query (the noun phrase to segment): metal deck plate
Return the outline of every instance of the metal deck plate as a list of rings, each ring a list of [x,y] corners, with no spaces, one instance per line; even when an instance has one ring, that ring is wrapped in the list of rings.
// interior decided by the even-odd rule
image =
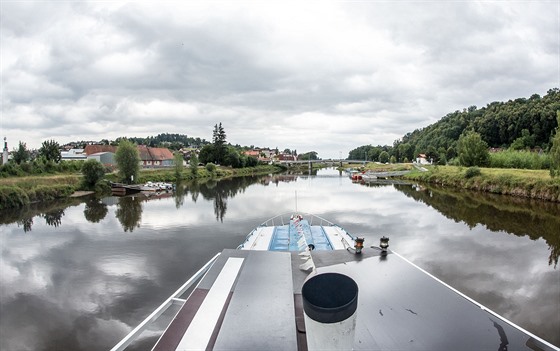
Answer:
[[[240,274],[215,344],[214,348],[218,350],[297,350],[294,302],[292,282],[291,259],[291,254],[287,252],[250,251]]]
[[[359,287],[356,334],[354,350],[463,350],[467,351],[476,350],[552,350],[550,348],[506,322],[491,314],[447,287],[396,255],[390,254],[384,257],[358,258],[341,264],[329,265],[318,268],[318,273],[336,272],[348,275],[356,281]],[[316,261],[322,260],[317,256]]]

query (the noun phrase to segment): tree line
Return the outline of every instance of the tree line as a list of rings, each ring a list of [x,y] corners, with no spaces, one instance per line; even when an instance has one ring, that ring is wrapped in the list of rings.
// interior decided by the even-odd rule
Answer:
[[[550,152],[553,146],[553,138],[558,127],[557,113],[560,109],[560,91],[557,87],[549,90],[544,97],[535,94],[528,98],[520,98],[503,102],[492,102],[485,107],[479,108],[472,106],[461,111],[456,111],[448,114],[432,125],[407,133],[401,138],[394,141],[392,145],[366,145],[358,147],[349,152],[348,159],[364,159],[383,162],[388,157],[393,157],[398,162],[408,162],[414,160],[418,154],[425,154],[428,158],[440,163],[444,164],[458,156],[459,141],[461,136],[466,137],[469,132],[478,134],[488,148],[495,148],[517,150],[541,150],[545,152]]]

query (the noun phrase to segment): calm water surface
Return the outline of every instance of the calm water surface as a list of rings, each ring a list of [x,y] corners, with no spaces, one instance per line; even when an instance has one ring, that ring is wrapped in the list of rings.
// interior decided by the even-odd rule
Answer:
[[[43,204],[26,211],[0,213],[1,260],[0,265],[0,350],[100,350],[112,347],[172,293],[210,258],[225,248],[235,248],[256,225],[277,214],[293,211],[296,207],[295,192],[298,210],[316,214],[337,223],[356,235],[364,236],[368,244],[377,244],[382,235],[390,236],[390,247],[447,283],[533,333],[560,346],[560,275],[557,265],[560,248],[560,205],[437,188],[415,187],[411,185],[356,185],[335,170],[323,170],[316,176],[282,176],[254,178],[242,178],[185,187],[174,196],[148,200],[140,197],[68,200],[60,203]],[[156,331],[147,331],[134,349],[147,349],[155,340]]]

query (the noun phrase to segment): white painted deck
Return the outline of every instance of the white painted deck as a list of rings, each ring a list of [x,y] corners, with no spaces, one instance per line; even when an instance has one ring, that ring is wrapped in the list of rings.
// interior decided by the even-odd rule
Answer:
[[[244,245],[242,249],[247,250],[268,250],[272,236],[274,232],[274,227],[258,227],[248,239],[248,240]]]
[[[196,314],[192,322],[180,342],[176,350],[204,350],[208,344],[226,301],[241,268],[244,258],[230,257],[226,263]]]
[[[350,239],[349,244],[353,242],[348,236],[348,234],[340,228],[336,226],[322,226],[329,239],[334,250],[346,249],[343,243],[343,239],[349,241]]]

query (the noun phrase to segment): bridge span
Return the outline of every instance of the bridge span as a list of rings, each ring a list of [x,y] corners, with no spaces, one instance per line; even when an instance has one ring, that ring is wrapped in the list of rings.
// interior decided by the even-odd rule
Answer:
[[[370,163],[374,161],[355,160],[337,159],[321,159],[319,160],[302,160],[292,161],[286,160],[278,161],[274,161],[275,164],[293,165],[312,164],[333,164],[352,163],[361,164]]]

